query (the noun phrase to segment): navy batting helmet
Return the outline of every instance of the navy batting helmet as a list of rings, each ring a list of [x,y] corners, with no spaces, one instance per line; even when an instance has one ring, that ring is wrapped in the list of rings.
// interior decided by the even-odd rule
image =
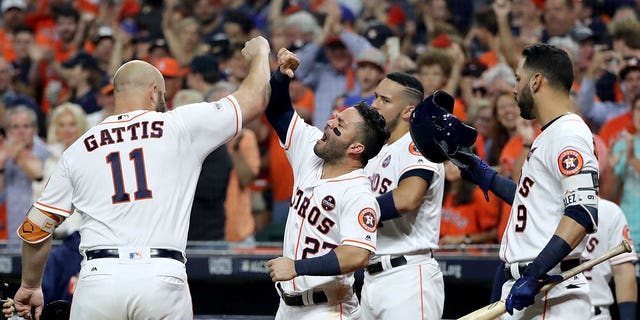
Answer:
[[[410,119],[410,132],[416,146],[423,156],[432,162],[441,163],[447,160],[452,160],[456,165],[465,166],[455,159],[459,153],[471,153],[470,148],[474,143],[477,136],[477,132],[474,128],[463,123],[452,114],[454,102],[454,98],[446,92],[442,91],[436,91],[417,105],[414,110]]]

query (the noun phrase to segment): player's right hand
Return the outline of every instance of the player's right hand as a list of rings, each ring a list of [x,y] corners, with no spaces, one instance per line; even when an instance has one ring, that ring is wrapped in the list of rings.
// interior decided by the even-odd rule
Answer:
[[[497,172],[494,170],[480,158],[474,154],[469,154],[463,153],[457,160],[468,167],[459,167],[460,169],[462,178],[473,183],[478,185],[484,192],[486,197],[492,181]]]
[[[28,288],[21,286],[15,294],[14,299],[15,308],[19,316],[25,319],[32,319],[30,313],[32,307],[35,307],[35,318],[39,319],[42,312],[44,302],[42,289],[41,287],[35,288]]]
[[[532,276],[527,275],[525,270],[525,274],[516,281],[510,291],[505,303],[506,309],[509,314],[513,315],[513,309],[521,310],[535,303],[535,297],[543,286],[548,283],[560,282],[564,280],[561,275],[544,276],[544,279],[538,279]]]
[[[268,42],[265,38],[261,36],[257,36],[246,42],[244,47],[241,52],[249,64],[256,56],[263,54],[267,56],[270,52],[270,46]]]

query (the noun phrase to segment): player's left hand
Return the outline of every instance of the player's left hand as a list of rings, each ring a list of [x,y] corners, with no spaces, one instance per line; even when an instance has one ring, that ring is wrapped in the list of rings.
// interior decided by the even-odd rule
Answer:
[[[39,319],[42,312],[44,302],[42,289],[41,287],[35,288],[29,288],[21,286],[16,293],[14,299],[15,308],[19,316],[25,319],[31,319],[31,308],[35,306],[35,318]]]
[[[525,274],[515,282],[505,302],[507,312],[513,316],[513,309],[521,310],[535,303],[535,297],[543,286],[548,283],[561,282],[563,279],[561,275],[545,276],[545,279],[538,279]]]
[[[269,270],[271,278],[273,282],[282,281],[287,281],[292,279],[297,276],[295,268],[294,260],[284,257],[278,257],[278,258],[267,261],[267,266]]]
[[[281,48],[277,55],[281,73],[285,74],[291,78],[294,78],[294,73],[298,66],[299,66],[300,62],[299,58],[292,52],[285,48]]]

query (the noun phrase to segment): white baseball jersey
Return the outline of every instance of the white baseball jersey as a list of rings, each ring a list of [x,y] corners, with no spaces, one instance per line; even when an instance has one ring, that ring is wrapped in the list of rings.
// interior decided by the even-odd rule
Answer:
[[[624,240],[631,242],[628,223],[624,215],[619,206],[612,202],[604,199],[600,199],[598,205],[599,213],[598,229],[596,233],[589,235],[584,253],[584,258],[588,260],[598,257],[604,254],[612,248],[618,245]],[[593,306],[608,306],[614,303],[614,298],[609,287],[609,283],[612,277],[612,266],[628,262],[634,263],[637,259],[636,251],[632,248],[632,252],[624,253],[612,258],[606,262],[597,265],[590,270],[583,273],[589,282],[591,299]]]
[[[598,172],[598,162],[596,158],[592,133],[584,122],[577,114],[566,114],[554,120],[545,126],[540,134],[534,141],[526,160],[523,165],[508,223],[503,236],[500,252],[501,259],[507,263],[522,262],[530,262],[541,252],[553,235],[560,220],[564,214],[563,193],[561,186],[561,180],[568,176],[576,174],[583,170]],[[579,258],[586,242],[585,238],[566,258]]]
[[[37,208],[67,217],[76,209],[83,217],[80,250],[128,246],[175,249],[184,252],[193,197],[203,160],[212,151],[235,136],[241,128],[242,118],[238,103],[232,95],[216,102],[192,104],[164,113],[139,110],[110,117],[88,131],[64,152],[39,200],[34,204]]]
[[[339,245],[350,245],[376,252],[376,228],[380,210],[376,201],[370,190],[369,180],[362,169],[355,170],[347,174],[329,179],[321,179],[324,161],[315,154],[313,150],[315,144],[323,135],[322,131],[305,123],[296,113],[290,122],[284,148],[293,170],[294,179],[293,194],[286,224],[283,247],[283,256],[296,260],[324,255]],[[337,285],[350,288],[354,281],[353,273],[336,276],[299,276],[290,281],[282,282],[282,287],[286,293],[300,292],[313,288]]]
[[[389,192],[397,187],[400,180],[407,172],[414,170],[427,170],[433,172],[433,178],[421,205],[416,211],[407,213],[398,218],[384,221],[378,230],[377,249],[377,254],[381,255],[388,254],[403,254],[415,252],[427,249],[438,249],[442,203],[444,188],[444,165],[431,162],[423,157],[414,144],[408,131],[403,137],[391,144],[384,145],[378,155],[368,161],[365,171],[371,180],[371,188],[375,196]]]

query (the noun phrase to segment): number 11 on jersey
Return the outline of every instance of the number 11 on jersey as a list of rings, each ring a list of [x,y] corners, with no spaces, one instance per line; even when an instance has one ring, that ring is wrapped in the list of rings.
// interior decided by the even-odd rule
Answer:
[[[112,201],[114,204],[126,202],[130,202],[130,195],[125,190],[122,164],[120,154],[120,152],[111,152],[106,157],[106,162],[110,165],[114,187],[114,194],[112,197]],[[133,162],[135,171],[137,190],[134,194],[134,199],[137,200],[147,199],[152,197],[152,192],[147,185],[143,148],[135,148],[129,154],[129,159]]]

